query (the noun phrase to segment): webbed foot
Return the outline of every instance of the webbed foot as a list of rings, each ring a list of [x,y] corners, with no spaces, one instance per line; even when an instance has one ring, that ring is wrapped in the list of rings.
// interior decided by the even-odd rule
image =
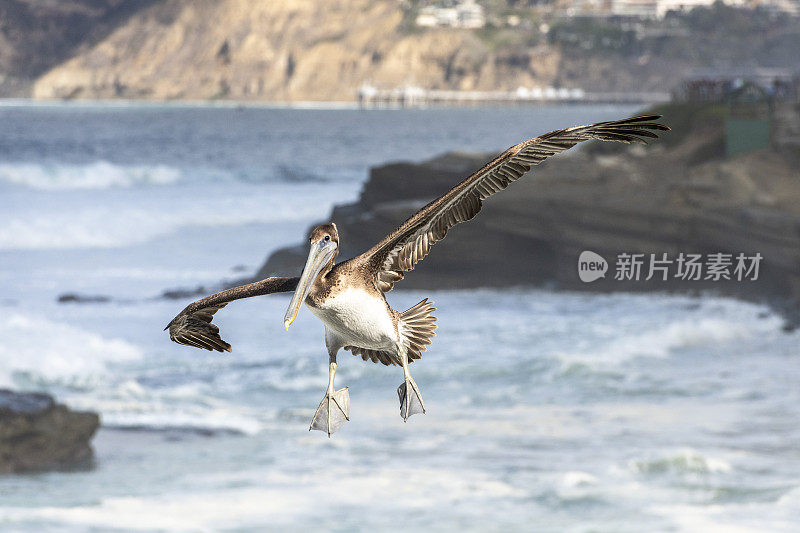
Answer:
[[[401,416],[405,423],[411,415],[426,412],[419,388],[410,376],[397,388],[398,395],[400,402],[400,408]]]
[[[329,437],[347,421],[349,421],[349,412],[350,408],[349,389],[346,387],[334,392],[328,392],[320,403],[312,420],[309,430],[319,430],[327,433]]]

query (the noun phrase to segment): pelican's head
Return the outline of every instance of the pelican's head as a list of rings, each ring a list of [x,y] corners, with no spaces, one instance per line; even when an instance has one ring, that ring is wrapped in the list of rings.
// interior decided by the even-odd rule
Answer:
[[[324,276],[332,267],[338,251],[339,238],[336,224],[330,223],[318,226],[312,230],[309,238],[310,244],[310,249],[307,261],[284,319],[284,325],[287,330],[296,317],[302,304],[305,300],[318,276]]]

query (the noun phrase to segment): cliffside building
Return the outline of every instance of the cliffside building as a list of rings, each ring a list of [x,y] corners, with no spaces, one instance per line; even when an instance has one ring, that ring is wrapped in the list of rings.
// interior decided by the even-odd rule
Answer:
[[[724,103],[737,99],[743,87],[750,86],[757,88],[764,94],[766,100],[775,101],[789,101],[798,102],[800,97],[800,74],[790,69],[772,68],[753,68],[749,69],[698,69],[684,79],[672,92],[672,99],[676,101],[689,102],[715,102]]]
[[[439,4],[435,5],[427,6],[421,9],[415,21],[417,26],[426,27],[447,27],[471,29],[478,29],[483,27],[486,21],[483,7],[475,2],[475,0],[465,0],[463,1],[443,5]]]
[[[795,104],[800,103],[800,73],[787,69],[774,69],[757,68],[751,69],[706,70],[697,71],[682,81],[672,94],[673,100],[692,104],[724,106],[725,140],[725,154],[729,156],[773,146],[797,146],[800,141],[798,137],[798,115]]]

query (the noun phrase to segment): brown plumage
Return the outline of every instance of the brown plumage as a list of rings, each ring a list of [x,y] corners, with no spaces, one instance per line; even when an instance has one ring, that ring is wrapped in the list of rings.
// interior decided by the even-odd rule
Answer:
[[[458,223],[472,219],[481,209],[483,200],[495,193],[504,189],[546,158],[571,148],[580,142],[593,139],[629,143],[646,143],[645,139],[658,137],[653,131],[670,130],[667,126],[653,121],[662,115],[646,115],[617,121],[606,122],[557,130],[513,146],[439,198],[425,206],[363,256],[376,272],[378,287],[384,292],[390,291],[395,283],[403,278],[405,273],[414,269],[417,263],[427,255],[434,244],[444,238],[451,227]]]
[[[296,288],[299,277],[272,277],[257,282],[225,290],[194,302],[181,311],[167,326],[171,340],[178,343],[214,351],[231,351],[231,346],[219,336],[219,328],[212,323],[213,315],[233,300],[281,292],[291,292]]]
[[[287,331],[304,303],[325,325],[325,342],[329,357],[329,375],[328,388],[313,417],[309,428],[324,431],[330,436],[349,419],[350,401],[347,387],[337,390],[334,386],[338,353],[342,348],[373,362],[402,365],[404,380],[397,389],[401,417],[406,421],[412,414],[426,413],[420,390],[410,374],[409,363],[421,357],[435,333],[436,327],[432,304],[426,299],[400,314],[389,306],[385,294],[429,253],[432,246],[446,236],[448,230],[457,223],[469,220],[479,212],[485,199],[503,189],[529,171],[532,166],[583,141],[592,139],[630,143],[658,137],[652,132],[669,129],[655,121],[659,115],[649,115],[558,130],[512,147],[442,196],[421,209],[366,253],[336,265],[340,235],[334,223],[315,227],[309,238],[309,254],[300,278],[271,278],[218,293],[189,305],[167,327],[173,341],[209,350],[230,351],[232,347],[220,337],[218,327],[212,323],[214,314],[232,300],[271,293],[295,291],[283,320]]]
[[[425,206],[367,252],[343,263],[335,264],[335,253],[318,275],[307,301],[308,305],[317,306],[348,288],[357,287],[376,298],[382,298],[395,324],[405,323],[405,337],[409,361],[419,358],[434,334],[435,318],[430,313],[433,309],[427,299],[403,313],[398,313],[390,308],[383,294],[389,291],[430,252],[432,246],[444,238],[451,226],[472,219],[481,209],[483,200],[504,189],[546,158],[566,150],[581,142],[591,139],[627,143],[646,143],[646,139],[658,138],[654,131],[667,131],[668,126],[655,122],[661,115],[646,115],[631,118],[557,130],[513,146],[439,198]],[[232,347],[220,337],[218,327],[211,322],[214,314],[232,300],[273,293],[294,291],[300,278],[275,277],[224,291],[192,303],[170,322],[167,328],[173,341],[209,350],[230,351]],[[394,365],[394,358],[387,352],[347,344],[346,348],[366,360]],[[309,240],[313,243],[328,237],[338,245],[339,236],[335,224],[324,224],[314,229]]]

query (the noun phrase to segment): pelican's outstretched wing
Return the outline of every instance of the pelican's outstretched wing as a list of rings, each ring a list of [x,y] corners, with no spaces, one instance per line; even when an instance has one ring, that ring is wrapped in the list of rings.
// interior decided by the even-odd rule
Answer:
[[[557,130],[513,146],[439,198],[421,209],[379,243],[360,257],[375,272],[377,286],[384,292],[390,291],[394,283],[400,279],[428,254],[433,244],[443,239],[450,228],[458,223],[472,219],[481,209],[483,200],[506,187],[545,159],[568,149],[583,141],[594,139],[627,143],[639,142],[646,145],[645,138],[658,138],[654,131],[670,130],[666,125],[655,122],[662,115],[645,115],[631,118]]]
[[[218,327],[212,323],[213,315],[233,300],[275,293],[295,291],[299,277],[271,277],[260,281],[222,291],[194,302],[188,306],[171,321],[165,329],[169,329],[170,339],[176,343],[188,345],[209,350],[224,351],[231,351],[231,346],[220,337]]]

